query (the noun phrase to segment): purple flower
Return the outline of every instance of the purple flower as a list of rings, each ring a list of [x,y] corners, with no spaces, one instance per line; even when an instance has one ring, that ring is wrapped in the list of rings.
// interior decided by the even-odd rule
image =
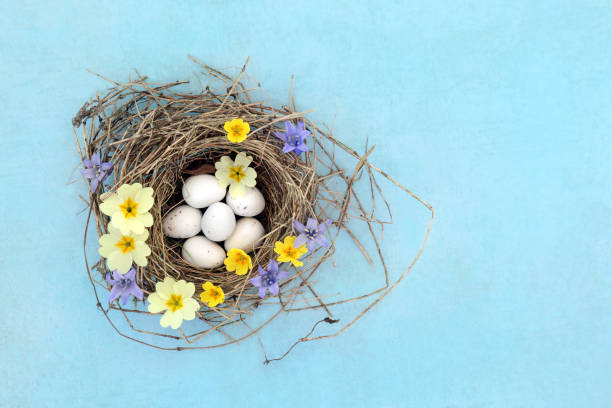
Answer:
[[[333,220],[329,219],[319,224],[317,220],[313,218],[309,218],[305,226],[296,220],[295,219],[293,225],[299,234],[294,241],[294,248],[298,248],[305,243],[309,252],[313,252],[317,244],[320,246],[328,247],[330,244],[329,240],[325,237],[324,233],[331,224]]]
[[[293,152],[298,155],[309,150],[309,149],[305,142],[305,138],[311,133],[304,129],[304,125],[302,121],[298,122],[297,126],[295,126],[289,121],[284,121],[285,133],[274,132],[274,135],[285,142],[283,149],[283,153]]]
[[[90,187],[92,192],[95,191],[99,183],[101,183],[106,177],[112,173],[113,169],[113,162],[107,162],[101,163],[100,157],[97,152],[92,155],[90,159],[86,158],[83,161],[84,167],[86,168],[80,170],[83,177],[91,179]]]
[[[113,275],[111,279],[110,274],[106,274],[106,280],[112,287],[109,296],[109,303],[120,297],[121,302],[124,306],[131,295],[140,300],[143,300],[143,292],[138,286],[135,281],[135,269],[131,268],[126,274],[119,273],[118,270],[113,271]]]
[[[279,280],[286,278],[289,274],[285,271],[279,271],[277,262],[273,259],[268,262],[267,270],[258,265],[259,276],[249,280],[254,286],[259,288],[259,296],[263,299],[266,295],[266,291],[269,291],[273,295],[277,295],[279,291]]]

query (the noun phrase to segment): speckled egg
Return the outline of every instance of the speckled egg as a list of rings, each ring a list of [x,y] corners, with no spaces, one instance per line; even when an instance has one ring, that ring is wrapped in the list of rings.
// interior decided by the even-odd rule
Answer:
[[[163,217],[162,224],[162,230],[165,235],[172,238],[190,238],[200,233],[202,213],[199,209],[193,208],[187,205],[181,205],[172,210]]]
[[[237,222],[233,232],[230,237],[225,240],[224,246],[227,252],[228,251],[233,248],[241,249],[247,252],[252,252],[265,234],[265,230],[262,224],[256,218],[242,218]]]
[[[230,207],[226,204],[221,202],[211,204],[204,213],[201,219],[201,227],[202,231],[207,238],[213,241],[225,241],[232,233],[236,225],[236,221],[234,213]]]
[[[222,247],[216,243],[209,240],[202,236],[198,235],[190,238],[184,242],[182,250],[182,256],[186,261],[203,268],[215,268],[222,265],[226,257],[226,254]]]
[[[247,217],[253,217],[261,213],[265,207],[265,203],[264,196],[257,187],[247,187],[245,190],[245,196],[232,198],[228,191],[226,198],[226,202],[232,209],[236,215]]]
[[[226,189],[220,187],[215,176],[209,174],[192,176],[186,179],[182,188],[182,194],[186,203],[192,207],[197,208],[202,208],[207,207],[216,202],[222,201],[226,193]]]

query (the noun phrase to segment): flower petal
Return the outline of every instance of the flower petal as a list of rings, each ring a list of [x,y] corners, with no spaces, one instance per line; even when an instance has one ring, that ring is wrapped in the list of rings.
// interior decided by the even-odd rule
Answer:
[[[133,234],[135,241],[140,241],[144,242],[148,239],[149,235],[149,232],[146,230],[139,234]]]
[[[324,235],[320,234],[315,239],[318,244],[324,247],[328,247],[330,244],[329,240],[324,236]]]
[[[231,197],[234,198],[241,197],[245,195],[245,186],[241,184],[231,184],[229,188],[229,192]]]
[[[279,289],[279,287],[278,282],[275,282],[274,284],[268,287],[268,289],[272,295],[278,295]]]
[[[100,165],[101,160],[98,152],[95,152],[91,157],[91,164],[92,166],[96,166]]]
[[[130,253],[123,254],[119,249],[109,254],[107,258],[107,266],[112,270],[117,269],[120,273],[124,274],[124,273],[128,272],[132,264],[132,258]]]
[[[160,325],[163,327],[167,327],[169,326],[174,329],[178,329],[182,324],[183,318],[182,314],[178,312],[174,312],[167,310],[164,314],[160,320]]]
[[[332,220],[331,219],[327,219],[327,220],[319,224],[318,228],[319,234],[325,232],[327,228],[328,227],[332,224]]]
[[[274,137],[275,136],[286,143],[287,141],[287,137],[285,133],[275,132],[273,132]]]
[[[162,299],[157,292],[154,292],[149,295],[147,299],[149,303],[148,307],[148,311],[151,313],[158,313],[162,311],[167,309],[167,306],[165,304],[165,299]]]
[[[110,234],[105,234],[100,237],[99,242],[100,247],[97,252],[102,256],[106,258],[113,252],[118,249],[114,246],[118,239]]]
[[[296,220],[294,220],[293,224],[294,228],[299,234],[304,233],[305,227],[305,226]]]
[[[263,282],[262,283],[262,278],[261,276],[257,276],[257,277],[250,279],[250,281],[253,285],[257,287],[261,287]]]
[[[176,281],[171,277],[167,276],[163,281],[159,282],[156,283],[156,291],[162,299],[163,299],[167,300],[170,296],[171,293],[173,293],[174,285]]]
[[[144,295],[142,291],[135,282],[132,282],[128,287],[130,293],[136,298],[140,300],[142,300]]]
[[[86,178],[90,178],[90,179],[95,177],[97,172],[96,171],[95,169],[91,168],[86,168],[84,169],[80,169],[81,175]]]
[[[193,320],[195,317],[195,312],[200,309],[200,306],[196,300],[190,297],[183,300],[183,304],[184,306],[182,310],[183,319],[186,320]]]
[[[152,215],[148,212],[146,213],[139,213],[135,219],[145,227],[151,227],[153,224],[153,219]]]
[[[153,189],[151,187],[147,187],[136,193],[135,200],[138,204],[138,213],[145,213],[149,211],[152,207],[154,203],[153,193]]]
[[[119,208],[120,203],[119,198],[116,194],[112,194],[104,200],[100,205],[99,207],[100,209],[105,215],[112,216]]]
[[[123,274],[123,278],[128,279],[132,281],[134,281],[135,275],[135,269],[132,267],[124,276]]]
[[[298,248],[306,243],[308,239],[305,233],[301,233],[301,234],[297,236],[293,244],[294,248]]]
[[[252,156],[248,156],[243,152],[239,152],[236,156],[234,161],[235,165],[240,165],[244,167],[244,168],[248,167],[251,163],[253,159]]]
[[[116,280],[112,278],[110,273],[107,273],[105,277],[106,282],[111,285],[115,284]]]
[[[274,274],[278,273],[278,264],[274,259],[270,259],[269,263],[267,268],[269,272],[276,273]]]
[[[113,286],[109,294],[109,297],[108,302],[111,303],[121,295],[122,293],[121,289],[117,286]]]
[[[137,265],[143,267],[148,265],[147,257],[152,253],[150,247],[146,244],[137,240],[134,245],[135,245],[135,249],[132,253],[132,258]]]
[[[121,304],[124,305],[126,304],[129,299],[130,295],[130,293],[126,291],[121,294]]]
[[[113,163],[111,162],[103,162],[105,163],[101,163],[100,167],[102,171],[107,172],[113,168]],[[110,172],[109,173],[110,175]]]
[[[307,222],[307,228],[311,231],[316,231],[318,228],[318,221],[314,218],[309,218]]]
[[[316,248],[315,240],[307,240],[306,245],[307,248],[309,252],[313,252]]]
[[[190,282],[186,282],[185,280],[178,280],[174,285],[174,293],[181,294],[185,298],[191,298],[195,292],[195,286],[194,284]]]

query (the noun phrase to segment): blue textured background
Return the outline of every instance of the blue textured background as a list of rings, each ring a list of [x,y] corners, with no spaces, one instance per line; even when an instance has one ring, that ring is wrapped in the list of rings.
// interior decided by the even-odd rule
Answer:
[[[82,2],[0,1],[0,274],[0,407],[212,406],[353,407],[611,407],[612,281],[609,265],[611,246],[612,8],[610,1],[391,1],[283,2],[214,1],[200,2]],[[336,135],[353,146],[362,146],[366,136],[379,146],[371,158],[436,207],[437,215],[430,246],[404,283],[352,329],[335,340],[301,345],[282,363],[263,367],[258,342],[202,353],[155,352],[118,337],[96,309],[82,263],[80,184],[66,185],[77,162],[70,120],[84,100],[107,85],[86,71],[86,67],[116,80],[125,80],[132,68],[161,81],[186,78],[196,70],[185,56],[189,53],[218,67],[237,66],[251,55],[250,74],[262,82],[270,94],[284,101],[291,74],[295,74],[298,103],[302,109],[316,108],[315,119],[330,121],[337,110]],[[421,239],[421,227],[405,230]]]

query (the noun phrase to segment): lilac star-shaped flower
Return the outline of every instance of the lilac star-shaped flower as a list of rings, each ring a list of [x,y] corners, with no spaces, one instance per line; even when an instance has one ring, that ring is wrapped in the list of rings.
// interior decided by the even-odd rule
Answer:
[[[111,279],[110,273],[106,275],[106,280],[112,287],[109,296],[109,303],[120,297],[121,302],[124,306],[131,295],[140,300],[143,300],[143,292],[138,286],[135,281],[135,269],[131,268],[126,274],[119,273],[118,270],[113,271],[113,275]]]
[[[92,192],[95,191],[99,183],[101,183],[106,177],[112,173],[113,169],[113,162],[106,162],[102,163],[99,155],[96,151],[89,159],[85,158],[83,162],[85,168],[80,170],[83,177],[91,179],[90,186]]]
[[[295,219],[293,223],[294,227],[299,234],[296,238],[294,244],[294,248],[298,248],[305,243],[309,252],[313,252],[316,248],[317,244],[324,247],[328,247],[330,244],[329,240],[325,237],[324,233],[331,224],[332,222],[330,218],[319,224],[315,218],[309,218],[306,225],[302,224]]]
[[[298,122],[296,127],[289,121],[284,121],[285,133],[278,132],[274,132],[275,136],[285,142],[283,149],[283,153],[293,152],[298,155],[309,150],[309,149],[305,142],[306,137],[311,133],[304,129],[304,125],[302,121]]]
[[[266,270],[259,266],[258,267],[259,276],[249,280],[254,286],[259,288],[259,296],[263,299],[266,295],[266,291],[269,291],[273,295],[277,295],[279,291],[279,286],[278,282],[282,279],[286,278],[289,274],[285,271],[279,271],[278,264],[275,260],[270,260]]]

